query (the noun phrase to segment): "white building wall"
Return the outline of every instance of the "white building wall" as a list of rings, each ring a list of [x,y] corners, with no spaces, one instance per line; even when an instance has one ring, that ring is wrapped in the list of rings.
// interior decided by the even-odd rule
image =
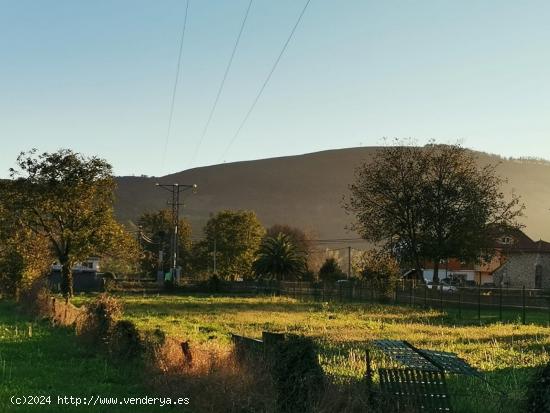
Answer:
[[[476,274],[475,270],[447,270],[444,268],[440,268],[438,272],[438,276],[440,280],[444,278],[449,278],[453,275],[461,277],[464,277],[465,280],[472,281],[476,281]],[[433,269],[424,269],[423,272],[423,276],[426,282],[433,281]]]

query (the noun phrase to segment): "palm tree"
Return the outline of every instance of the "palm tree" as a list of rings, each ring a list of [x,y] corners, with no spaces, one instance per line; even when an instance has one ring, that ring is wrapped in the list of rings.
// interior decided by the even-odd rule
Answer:
[[[306,268],[305,256],[299,251],[286,234],[280,233],[273,237],[268,237],[264,239],[257,253],[257,257],[254,263],[254,270],[257,276],[268,275],[278,280],[287,280],[289,276],[302,274]]]

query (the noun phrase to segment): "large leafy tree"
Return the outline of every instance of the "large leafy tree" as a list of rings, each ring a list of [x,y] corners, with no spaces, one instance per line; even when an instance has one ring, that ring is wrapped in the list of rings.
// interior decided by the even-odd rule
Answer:
[[[117,236],[116,247],[104,253],[101,257],[101,270],[106,273],[110,273],[116,276],[124,275],[129,276],[138,274],[140,270],[140,260],[142,255],[138,240],[133,234],[126,230],[122,230]]]
[[[303,230],[299,228],[288,225],[279,224],[275,224],[267,229],[265,239],[270,238],[268,237],[274,238],[281,234],[286,235],[295,247],[298,253],[304,256],[307,267],[310,267],[310,260],[313,249],[313,244],[312,237]]]
[[[285,234],[288,238],[294,245],[297,250],[307,256],[310,252],[313,246],[313,242],[306,232],[299,228],[288,225],[278,224],[274,224],[266,230],[266,238],[274,238],[281,234]]]
[[[289,280],[293,278],[299,278],[304,272],[306,268],[306,262],[304,254],[298,249],[289,236],[283,233],[279,232],[275,237],[268,237],[264,239],[257,253],[257,257],[254,263],[254,271],[257,276],[267,276],[274,279],[281,280]]]
[[[200,249],[210,251],[211,256],[215,253],[217,275],[224,279],[233,280],[240,277],[248,278],[253,275],[252,265],[254,261],[256,253],[265,234],[265,230],[259,221],[255,213],[251,211],[238,211],[224,210],[211,217],[207,222],[204,229],[206,239],[199,244]]]
[[[167,272],[171,266],[171,239],[173,231],[172,214],[171,210],[164,209],[154,212],[147,212],[141,215],[138,221],[140,229],[140,242],[143,253],[141,259],[142,270],[147,273],[151,274],[155,274],[159,268],[159,263],[162,263],[162,271]],[[180,219],[178,227],[178,260],[177,265],[182,267],[183,271],[189,271],[190,267],[191,241],[191,228],[186,219]],[[163,255],[160,261],[159,254]]]
[[[38,236],[15,221],[13,215],[8,213],[4,206],[6,198],[0,196],[0,294],[18,298],[21,291],[31,285],[33,281],[43,275],[50,269],[54,259],[50,251],[48,240],[42,236]]]
[[[495,228],[518,227],[516,219],[521,215],[523,208],[518,197],[512,194],[508,198],[502,191],[503,178],[496,174],[495,165],[478,167],[475,154],[458,145],[428,145],[424,147],[407,146],[398,141],[398,145],[381,148],[370,162],[364,164],[357,169],[355,182],[350,186],[351,195],[344,207],[356,216],[355,228],[367,240],[380,244],[399,257],[401,261],[420,269],[425,261],[434,262],[434,281],[438,281],[438,266],[440,261],[452,257],[468,260],[478,260],[489,257],[493,252]]]
[[[422,268],[423,257],[421,247],[422,243],[421,224],[423,217],[422,207],[424,203],[419,178],[424,175],[427,165],[421,147],[407,146],[389,146],[378,150],[371,161],[360,166],[356,171],[355,181],[350,187],[351,196],[345,205],[346,210],[355,215],[356,221],[353,226],[365,239],[374,243],[379,243],[389,250],[397,250],[403,261],[410,263],[418,269]]]
[[[115,252],[119,240],[125,233],[124,228],[115,221],[113,213],[114,190],[115,186],[111,167],[105,160],[95,157],[86,157],[67,149],[63,149],[56,152],[37,154],[36,150],[21,153],[17,159],[17,167],[10,170],[12,179],[6,183],[8,201],[5,206],[20,224],[38,236],[46,238],[55,257],[62,267],[61,291],[67,299],[73,295],[72,269],[74,265],[92,255],[98,255]]]
[[[519,198],[513,194],[508,199],[502,191],[503,178],[498,176],[496,170],[497,165],[478,166],[476,158],[473,153],[458,145],[430,145],[425,148],[423,154],[426,160],[426,169],[422,175],[421,196],[422,202],[421,243],[424,257],[434,263],[434,281],[438,282],[438,271],[440,262],[451,257],[458,258],[463,261],[474,262],[492,257],[494,251],[496,230],[500,231],[520,226],[516,220],[522,214],[523,208]]]

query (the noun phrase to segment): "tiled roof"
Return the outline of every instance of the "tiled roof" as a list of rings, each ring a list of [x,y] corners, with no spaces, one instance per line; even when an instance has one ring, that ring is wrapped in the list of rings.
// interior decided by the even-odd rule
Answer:
[[[506,254],[513,253],[536,252],[545,252],[550,253],[550,243],[542,240],[534,241],[522,231],[518,229],[512,230],[508,233],[498,238],[496,247]],[[501,242],[506,238],[511,238],[511,244]]]

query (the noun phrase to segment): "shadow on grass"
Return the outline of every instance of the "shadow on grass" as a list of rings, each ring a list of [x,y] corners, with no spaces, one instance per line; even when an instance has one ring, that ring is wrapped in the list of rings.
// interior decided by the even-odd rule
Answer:
[[[539,370],[537,367],[515,367],[492,370],[483,374],[484,380],[472,377],[453,375],[448,376],[447,383],[456,413],[513,413],[526,411],[530,388]]]
[[[460,375],[446,374],[448,392],[454,413],[516,413],[525,411],[531,385],[540,367],[516,367],[497,369],[487,372],[482,372],[482,378]],[[364,357],[364,349],[368,346],[369,342],[355,342],[348,345],[323,345],[321,349],[321,357],[326,364],[330,359],[347,358],[346,351],[355,351],[355,356],[349,361],[357,374],[357,356]],[[373,351],[371,355],[374,383],[372,388],[375,392],[380,390],[378,382],[377,369],[383,367],[405,368],[397,362],[391,362],[379,352]],[[366,364],[361,369],[361,376],[348,375],[348,380],[366,383],[363,378],[366,371]],[[338,375],[345,375],[345,367],[339,367]],[[325,367],[330,375],[331,369]],[[338,362],[342,366],[342,359]]]
[[[177,296],[153,296],[136,298],[132,296],[121,296],[126,313],[132,315],[161,316],[174,316],[219,315],[236,314],[246,312],[300,314],[326,314],[327,321],[351,315],[361,318],[399,323],[409,323],[414,322],[446,325],[445,320],[441,314],[436,312],[391,305],[392,311],[387,311],[388,305],[365,303],[349,303],[302,301],[270,301],[273,297],[265,296],[251,297],[247,296],[211,295],[199,295]]]
[[[383,304],[368,302],[346,302],[330,301],[322,302],[311,299],[293,299],[288,297],[261,295],[217,293],[213,294],[193,293],[184,295],[180,294],[159,295],[153,296],[120,295],[119,298],[124,301],[126,310],[134,315],[143,314],[158,316],[164,316],[188,314],[193,315],[205,315],[234,314],[244,312],[286,313],[291,314],[318,312],[333,313],[337,316],[356,313],[361,317],[366,317],[396,323],[407,323],[416,322],[438,326],[463,326],[488,325],[500,323],[507,324],[521,324],[522,318],[521,312],[510,310],[504,310],[501,315],[495,310],[482,308],[480,319],[477,310],[470,308],[465,308],[460,311],[454,308],[425,307],[421,305],[411,306],[389,302]],[[533,324],[548,327],[548,314],[540,311],[527,311],[526,316],[526,324]],[[389,307],[393,311],[386,311]],[[83,302],[87,299],[79,299]]]
[[[46,321],[34,322],[17,311],[14,304],[9,302],[0,302],[0,388],[0,411],[8,413],[55,412],[73,412],[82,409],[93,413],[108,412],[120,413],[131,412],[167,412],[175,411],[167,407],[141,406],[110,406],[107,411],[104,406],[81,406],[58,404],[58,396],[71,396],[85,398],[98,397],[143,397],[151,394],[144,386],[143,366],[139,363],[116,364],[96,353],[96,349],[85,347],[78,339],[71,328],[53,327]],[[39,405],[12,405],[10,401],[11,396],[29,396],[31,395],[51,396],[50,403]]]

